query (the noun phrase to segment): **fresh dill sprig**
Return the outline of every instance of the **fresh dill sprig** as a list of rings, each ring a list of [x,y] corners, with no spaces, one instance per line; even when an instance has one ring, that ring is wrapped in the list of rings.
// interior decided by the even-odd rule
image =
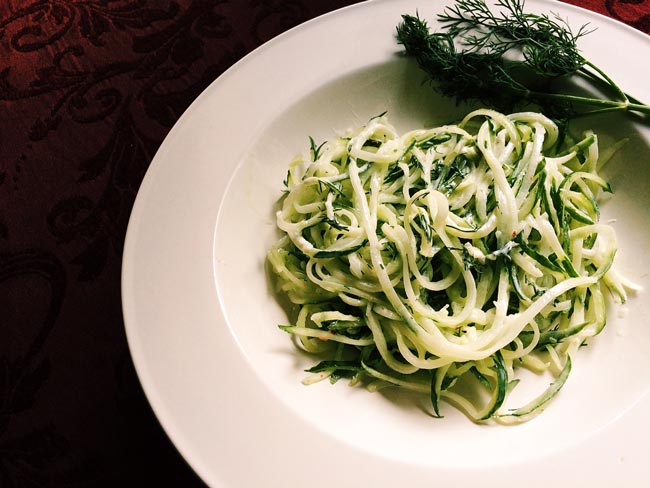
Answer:
[[[507,9],[499,15],[492,13],[483,0],[461,0],[453,7],[448,7],[444,13],[438,16],[439,21],[445,25],[450,35],[456,38],[462,38],[462,42],[471,50],[493,52],[501,56],[512,49],[520,49],[527,66],[536,74],[546,77],[554,77],[570,74],[583,67],[585,63],[577,48],[578,39],[591,31],[584,24],[574,35],[565,20],[556,15],[552,18],[544,14],[540,15],[525,13],[523,1],[499,0],[496,5]]]
[[[597,113],[617,111],[632,111],[650,114],[650,107],[623,92],[613,80],[581,54],[577,46],[578,40],[593,31],[585,24],[574,33],[567,22],[558,15],[535,14],[524,12],[524,0],[499,0],[495,2],[496,12],[491,11],[484,0],[458,0],[437,17],[442,27],[442,32],[430,32],[427,22],[418,16],[403,15],[401,23],[397,27],[397,41],[404,46],[406,54],[415,57],[419,65],[443,95],[453,97],[458,101],[478,101],[507,112],[526,104],[535,104],[551,115],[569,118]],[[611,99],[555,91],[552,81],[579,77],[611,94]]]

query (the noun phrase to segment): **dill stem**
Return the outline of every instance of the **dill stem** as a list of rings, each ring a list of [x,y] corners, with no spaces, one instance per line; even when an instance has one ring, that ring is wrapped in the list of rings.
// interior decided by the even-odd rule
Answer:
[[[618,106],[614,107],[610,107],[604,108],[585,111],[574,114],[572,117],[574,119],[580,118],[588,116],[600,114],[621,111],[621,107]]]
[[[623,100],[627,101],[628,97],[624,91],[603,71],[591,62],[583,58],[584,60],[584,64],[594,70],[601,78],[605,80],[610,87],[614,89]]]
[[[650,114],[650,106],[639,103],[633,103],[628,100],[627,97],[622,101],[616,101],[587,97],[573,95],[552,93],[546,93],[532,91],[528,93],[533,97],[541,99],[558,100],[566,101],[601,107],[600,112],[605,111],[636,111],[648,114]]]

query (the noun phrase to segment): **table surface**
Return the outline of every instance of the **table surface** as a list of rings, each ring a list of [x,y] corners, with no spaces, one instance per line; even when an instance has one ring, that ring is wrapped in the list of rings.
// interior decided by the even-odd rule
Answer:
[[[163,138],[197,95],[238,59],[281,32],[318,15],[355,2],[350,0],[61,0],[1,1],[0,7],[0,487],[203,486],[161,429],[144,395],[131,362],[125,336],[120,299],[121,256],[129,215],[140,183]],[[572,4],[587,7],[650,34],[650,0],[567,0]]]

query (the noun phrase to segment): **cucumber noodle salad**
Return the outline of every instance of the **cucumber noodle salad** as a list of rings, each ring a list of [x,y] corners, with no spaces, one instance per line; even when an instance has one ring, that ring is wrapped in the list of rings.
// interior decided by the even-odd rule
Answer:
[[[460,123],[398,135],[383,113],[352,133],[317,146],[311,138],[310,158],[291,161],[276,222],[283,235],[267,256],[280,291],[292,303],[291,324],[279,327],[294,336],[299,347],[321,358],[304,382],[350,378],[352,384],[363,383],[372,390],[392,385],[430,395],[433,416],[440,416],[440,401],[453,405],[474,421],[523,422],[537,415],[567,380],[578,349],[603,329],[606,319],[606,296],[623,303],[630,285],[611,268],[618,247],[613,227],[599,221],[598,196],[611,188],[598,173],[607,158],[599,154],[596,134],[588,133],[579,141],[568,140],[551,120],[539,113],[526,112],[507,115],[483,108],[468,114]],[[515,408],[505,405],[509,393],[517,385],[520,368],[553,375],[549,385]]]

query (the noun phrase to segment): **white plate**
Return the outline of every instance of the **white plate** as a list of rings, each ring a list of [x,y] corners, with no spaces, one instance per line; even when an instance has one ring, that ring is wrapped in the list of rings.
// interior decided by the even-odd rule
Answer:
[[[522,426],[476,426],[452,409],[443,406],[444,420],[431,419],[420,404],[398,394],[371,394],[362,389],[326,382],[308,387],[301,385],[302,370],[313,362],[297,352],[287,335],[275,326],[287,321],[269,288],[264,267],[265,252],[276,237],[273,211],[290,158],[306,149],[309,134],[319,142],[386,110],[399,130],[448,121],[465,110],[435,96],[413,63],[400,57],[393,35],[401,14],[418,12],[430,20],[442,9],[436,2],[421,0],[374,0],[318,18],[282,35],[246,57],[213,83],[182,116],[158,151],[139,192],[128,229],[123,261],[123,306],[128,339],[138,374],[156,415],[183,456],[209,485],[233,487],[434,486],[508,486],[521,481],[527,486],[545,486],[550,480],[592,482],[592,487],[610,482],[638,482],[649,479],[646,443],[650,433],[650,353],[649,302],[644,294],[632,299],[622,312],[613,312],[605,332],[574,358],[574,371],[562,392],[540,417]],[[615,218],[621,248],[618,268],[649,289],[650,130],[621,116],[588,121],[600,132],[603,146],[623,135],[632,139],[610,166],[609,175],[616,194],[605,206],[604,218]],[[599,29],[579,43],[587,57],[616,78],[623,88],[643,100],[650,100],[648,64],[640,60],[650,59],[650,38],[604,17],[549,0],[527,3],[530,9],[558,12],[575,26],[588,22]]]

